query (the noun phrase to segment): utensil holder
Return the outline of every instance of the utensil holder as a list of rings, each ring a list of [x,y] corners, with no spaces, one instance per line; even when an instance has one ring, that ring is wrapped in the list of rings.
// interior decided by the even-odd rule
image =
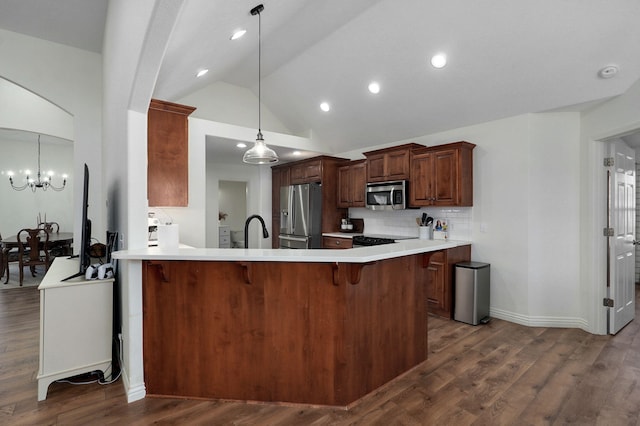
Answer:
[[[431,236],[432,228],[428,226],[420,226],[419,229],[419,239],[432,239],[432,234]]]

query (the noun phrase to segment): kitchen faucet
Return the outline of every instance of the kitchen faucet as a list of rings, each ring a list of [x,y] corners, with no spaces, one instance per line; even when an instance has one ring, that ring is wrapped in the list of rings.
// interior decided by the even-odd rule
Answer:
[[[263,234],[263,238],[268,238],[269,234],[264,221],[262,217],[259,215],[252,215],[247,218],[245,222],[244,233],[244,247],[248,249],[248,228],[251,221],[256,218],[259,220],[262,226]]]

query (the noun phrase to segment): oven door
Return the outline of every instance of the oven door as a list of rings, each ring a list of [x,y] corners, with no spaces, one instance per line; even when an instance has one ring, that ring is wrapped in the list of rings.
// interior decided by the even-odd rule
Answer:
[[[366,208],[373,210],[401,210],[406,208],[406,198],[407,194],[406,189],[406,181],[396,181],[392,182],[373,183],[367,184],[366,201]]]

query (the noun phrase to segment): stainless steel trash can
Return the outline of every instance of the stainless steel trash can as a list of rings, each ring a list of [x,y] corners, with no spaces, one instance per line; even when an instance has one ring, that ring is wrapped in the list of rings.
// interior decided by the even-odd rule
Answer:
[[[487,323],[490,319],[489,315],[490,297],[490,264],[478,262],[460,262],[455,265],[455,290],[454,319],[463,322],[474,325],[481,323]]]

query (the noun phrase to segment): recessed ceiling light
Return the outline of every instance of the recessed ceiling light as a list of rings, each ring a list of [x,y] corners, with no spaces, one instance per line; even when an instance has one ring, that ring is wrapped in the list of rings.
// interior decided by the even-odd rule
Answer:
[[[198,70],[197,77],[200,77],[206,74],[207,72],[208,74],[208,69],[203,69],[199,71]]]
[[[240,142],[236,144],[236,147],[241,148],[246,148],[247,145],[244,143]]]
[[[373,94],[378,94],[380,91],[380,87],[379,83],[375,82],[371,82],[368,87],[368,90]]]
[[[296,156],[300,156],[301,154],[301,152],[299,151],[294,151],[293,150],[292,155]]]
[[[235,31],[234,31],[230,38],[232,40],[236,40],[242,37],[246,32],[247,31],[243,29],[239,29]]]
[[[447,61],[446,55],[442,54],[436,54],[431,58],[431,62],[432,66],[439,69],[444,67],[446,65]]]
[[[321,110],[325,112],[327,112],[331,110],[330,105],[326,102],[322,102],[320,105]]]

